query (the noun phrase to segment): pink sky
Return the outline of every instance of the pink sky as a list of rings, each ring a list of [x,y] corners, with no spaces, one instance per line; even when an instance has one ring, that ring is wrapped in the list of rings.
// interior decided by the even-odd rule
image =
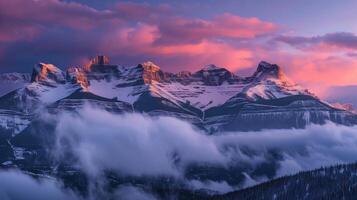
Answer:
[[[349,32],[337,30],[333,32],[304,36],[297,34],[292,27],[253,16],[248,17],[228,12],[215,13],[204,17],[181,14],[179,9],[172,5],[165,3],[153,5],[149,3],[133,3],[129,2],[113,3],[105,9],[101,9],[76,2],[67,3],[62,1],[52,0],[45,1],[19,0],[0,1],[0,16],[3,20],[0,24],[0,57],[2,64],[1,71],[29,71],[36,61],[52,62],[63,67],[74,64],[83,64],[84,60],[96,54],[104,54],[110,56],[116,64],[135,64],[149,60],[161,66],[164,70],[177,72],[183,70],[195,71],[207,64],[212,63],[238,73],[252,72],[260,60],[265,60],[280,65],[291,79],[309,88],[319,95],[326,96],[327,89],[331,86],[357,85],[357,37],[353,32]]]

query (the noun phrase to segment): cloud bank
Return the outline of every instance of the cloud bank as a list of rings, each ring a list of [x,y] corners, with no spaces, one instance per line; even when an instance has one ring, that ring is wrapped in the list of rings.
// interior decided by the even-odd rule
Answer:
[[[61,184],[55,180],[50,179],[46,178],[36,180],[30,176],[19,171],[0,171],[0,199],[5,200],[26,200],[30,198],[38,200],[49,200],[47,199],[56,200],[61,200],[65,199],[72,200],[78,200],[79,198],[72,192],[68,190],[64,190]]]
[[[70,189],[67,188],[65,189],[62,182],[48,177],[41,177],[35,178],[23,172],[15,170],[0,170],[0,200],[26,200],[30,199],[43,200],[82,200],[86,199],[91,200],[106,198],[104,199],[136,200],[156,200],[156,197],[146,192],[139,188],[128,185],[120,187],[113,191],[113,194],[103,194],[106,196],[97,197],[95,193],[87,197],[83,197],[77,194]]]
[[[357,149],[357,126],[351,127],[341,126],[330,123],[323,125],[312,125],[304,129],[278,130],[265,130],[258,132],[229,132],[216,135],[207,135],[203,132],[192,127],[189,123],[171,117],[151,117],[136,113],[117,115],[87,107],[77,113],[63,113],[58,119],[56,130],[57,141],[53,151],[55,158],[60,161],[69,161],[71,155],[75,157],[74,167],[82,171],[87,175],[89,183],[89,196],[83,198],[72,191],[63,189],[63,184],[54,179],[42,178],[36,180],[25,174],[15,171],[0,171],[0,199],[25,199],[30,195],[40,199],[96,199],[100,198],[121,199],[157,199],[156,193],[150,190],[150,185],[137,185],[130,183],[123,183],[110,192],[106,189],[107,185],[105,173],[109,171],[116,173],[120,176],[138,178],[167,178],[171,177],[187,189],[194,190],[206,190],[224,193],[257,184],[270,179],[303,171],[336,164],[355,162]],[[232,180],[228,177],[234,177],[238,180]]]
[[[220,153],[215,144],[210,138],[194,130],[191,125],[173,118],[165,117],[154,119],[139,114],[119,115],[113,115],[103,111],[87,108],[80,112],[80,117],[70,114],[66,114],[62,116],[57,126],[57,134],[58,138],[57,147],[58,152],[62,153],[65,148],[73,152],[78,156],[81,166],[90,174],[97,174],[106,169],[116,170],[122,173],[126,174],[139,176],[144,175],[169,175],[176,176],[181,170],[179,166],[183,167],[192,162],[207,163],[225,163],[225,157]]]
[[[185,171],[193,164],[197,164],[201,166],[213,166],[227,170],[239,166],[246,166],[240,169],[245,177],[245,184],[250,185],[258,183],[271,178],[329,165],[352,162],[356,161],[355,154],[357,150],[357,127],[350,127],[340,126],[330,123],[323,125],[311,125],[305,129],[279,130],[266,130],[259,132],[233,132],[210,136],[192,127],[189,123],[167,117],[150,117],[139,114],[114,115],[106,112],[89,108],[85,108],[77,114],[63,114],[56,129],[58,138],[57,143],[57,155],[61,160],[61,155],[65,149],[73,153],[78,159],[78,166],[90,176],[98,177],[106,170],[112,170],[118,173],[136,177],[145,176],[170,176],[185,180],[188,185],[193,188],[203,188],[226,192],[245,185],[231,185],[223,180],[212,180],[208,179],[198,180],[186,177]],[[268,172],[257,173],[259,167]]]

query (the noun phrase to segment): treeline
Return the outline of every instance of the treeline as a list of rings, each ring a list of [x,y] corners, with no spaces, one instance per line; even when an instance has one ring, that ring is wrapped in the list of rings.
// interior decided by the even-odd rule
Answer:
[[[274,199],[278,200],[283,199],[317,199],[321,200],[350,199],[357,199],[357,163],[351,164],[344,164],[331,167],[317,169],[312,171],[302,172],[295,175],[282,177],[253,187],[221,195],[217,195],[208,197],[203,197],[200,199],[215,200],[251,200],[260,199],[265,200]]]

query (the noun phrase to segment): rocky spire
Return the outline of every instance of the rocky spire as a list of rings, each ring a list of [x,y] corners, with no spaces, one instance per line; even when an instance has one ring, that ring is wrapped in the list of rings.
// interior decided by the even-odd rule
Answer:
[[[257,80],[277,79],[285,79],[285,76],[280,67],[281,66],[279,66],[275,64],[271,64],[267,62],[263,61],[261,61],[258,66],[257,69],[253,75],[253,79],[254,78]]]

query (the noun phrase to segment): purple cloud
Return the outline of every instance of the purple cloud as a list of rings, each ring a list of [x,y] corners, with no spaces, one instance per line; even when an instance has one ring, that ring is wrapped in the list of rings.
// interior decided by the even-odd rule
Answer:
[[[259,36],[275,32],[279,28],[275,24],[255,18],[246,18],[226,13],[207,19],[203,19],[192,17],[185,17],[178,15],[172,7],[164,4],[155,6],[151,4],[122,2],[113,5],[110,9],[102,10],[96,9],[79,3],[54,0],[44,1],[24,0],[0,1],[0,10],[2,22],[0,26],[0,55],[3,59],[2,65],[14,67],[12,71],[26,68],[28,72],[36,62],[42,61],[54,63],[63,67],[74,64],[82,64],[84,59],[97,54],[105,54],[122,64],[134,64],[149,59],[163,65],[175,67],[200,67],[209,63],[216,63],[224,66],[231,65],[236,66],[241,65],[246,66],[252,64],[245,60],[250,57],[250,49],[235,44],[240,40],[252,40]]]
[[[351,49],[357,49],[357,37],[354,33],[344,32],[338,32],[334,33],[330,33],[320,36],[309,37],[293,36],[280,36],[274,39],[277,41],[283,42],[296,47],[301,48],[310,47],[316,45],[322,45],[320,44],[346,49],[344,48]]]

